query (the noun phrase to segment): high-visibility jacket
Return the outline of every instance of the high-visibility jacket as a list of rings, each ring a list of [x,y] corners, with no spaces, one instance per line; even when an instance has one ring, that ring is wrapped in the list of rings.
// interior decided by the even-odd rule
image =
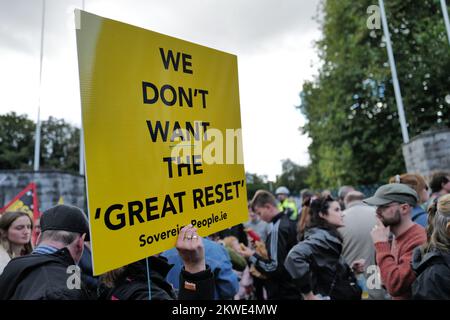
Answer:
[[[298,210],[295,202],[287,198],[283,202],[279,202],[278,207],[278,209],[281,211],[285,211],[286,209],[286,212],[289,216],[291,220],[297,220],[298,214]]]

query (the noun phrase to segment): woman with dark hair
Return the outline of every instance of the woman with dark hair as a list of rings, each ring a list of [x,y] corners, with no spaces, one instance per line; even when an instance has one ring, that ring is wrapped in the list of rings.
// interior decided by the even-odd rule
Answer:
[[[329,299],[338,300],[361,299],[361,291],[356,282],[356,277],[341,255],[342,249],[342,238],[337,229],[343,225],[342,213],[339,203],[329,196],[316,199],[311,202],[309,206],[309,220],[306,226],[304,240],[300,242],[292,248],[287,257],[284,265],[299,288],[305,300]],[[360,259],[352,263],[352,269],[359,273],[363,272],[364,260]]]
[[[0,274],[2,274],[5,267],[9,262],[13,258],[31,253],[33,249],[31,242],[31,236],[33,225],[32,220],[28,214],[23,212],[6,212],[0,216]]]
[[[431,205],[429,213],[429,226],[427,230],[427,242],[424,246],[416,248],[413,254],[412,267],[417,277],[412,286],[412,291],[413,299],[431,299],[450,300],[450,194],[442,196]]]
[[[303,240],[305,235],[305,231],[308,224],[309,224],[310,218],[309,208],[312,201],[316,199],[321,197],[321,195],[319,194],[314,194],[308,191],[308,192],[302,195],[302,206],[300,215],[300,219],[298,220],[297,227],[297,239],[299,242]]]
[[[432,174],[429,185],[431,189],[431,194],[424,208],[428,209],[433,203],[433,201],[441,196],[446,194],[450,194],[450,173],[448,172],[444,172],[440,171]]]

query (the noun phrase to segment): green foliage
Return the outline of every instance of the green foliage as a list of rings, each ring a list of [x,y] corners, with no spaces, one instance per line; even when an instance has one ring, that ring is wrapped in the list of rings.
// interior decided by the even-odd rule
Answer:
[[[42,137],[41,144],[41,159],[40,165],[42,169],[56,169],[77,172],[79,169],[79,149],[80,129],[74,127],[67,123],[62,119],[58,119],[51,117],[46,121],[42,121],[41,132]]]
[[[366,22],[369,17],[366,11],[373,1],[358,1],[343,0],[323,2],[322,39],[316,43],[322,63],[317,79],[304,83],[300,96],[302,102],[299,108],[309,121],[301,130],[313,139],[309,149],[311,160],[310,174],[307,181],[313,188],[333,188],[343,184],[362,185],[386,181],[387,177],[406,171],[401,149],[402,140],[390,70],[382,30],[368,30]],[[431,1],[393,0],[385,3],[393,47],[410,137],[434,127],[450,126],[450,107],[444,97],[450,93],[450,50],[438,0]]]
[[[300,166],[289,159],[282,160],[282,174],[276,178],[276,182],[269,181],[267,175],[259,175],[250,173],[246,173],[247,191],[248,200],[252,199],[257,190],[263,189],[274,193],[276,188],[280,186],[284,186],[288,188],[292,196],[299,196],[300,191],[303,189],[308,188],[307,179],[309,175],[309,167]]]
[[[306,180],[309,172],[307,167],[300,166],[296,164],[289,159],[287,159],[282,161],[282,175],[278,176],[275,184],[275,188],[280,186],[284,186],[288,188],[290,192],[290,194],[294,196],[298,196],[301,190],[308,187]]]
[[[11,113],[0,115],[0,169],[28,169],[32,168],[34,144],[34,138],[35,124],[24,115],[18,115],[14,112]]]
[[[78,172],[79,165],[79,138],[80,130],[61,119],[56,119],[52,117],[41,123],[41,142],[40,169],[54,169],[67,171]],[[0,169],[32,169],[34,157],[34,138],[36,126],[34,122],[28,119],[26,115],[20,115],[13,112],[4,115],[0,115]]]
[[[262,189],[270,191],[272,191],[271,182],[269,182],[267,176],[263,175],[261,176],[257,174],[251,173],[246,173],[247,195],[248,201],[250,201],[253,197],[257,190]]]

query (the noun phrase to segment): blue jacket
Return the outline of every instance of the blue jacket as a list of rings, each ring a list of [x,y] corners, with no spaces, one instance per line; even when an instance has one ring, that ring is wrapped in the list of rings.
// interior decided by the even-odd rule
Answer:
[[[214,275],[215,289],[215,299],[233,299],[239,289],[239,281],[237,275],[232,269],[231,260],[229,254],[223,246],[215,242],[205,238],[203,238],[203,242],[205,251],[205,256],[206,264],[209,265]],[[174,286],[174,288],[179,289],[179,278],[183,263],[175,247],[171,249],[166,251],[161,254],[162,256],[167,258],[169,264],[173,264],[174,265],[168,273],[165,279]]]
[[[412,221],[420,225],[425,228],[427,227],[428,221],[428,215],[421,206],[417,205],[418,206],[414,207],[411,213]]]

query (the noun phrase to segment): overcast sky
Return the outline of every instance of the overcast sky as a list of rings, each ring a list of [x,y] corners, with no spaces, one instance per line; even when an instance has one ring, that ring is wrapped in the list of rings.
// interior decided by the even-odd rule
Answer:
[[[306,150],[310,141],[297,130],[305,121],[295,106],[300,103],[299,94],[303,81],[312,79],[317,72],[318,58],[312,43],[321,37],[318,24],[312,19],[316,14],[319,0],[85,0],[86,11],[234,54],[238,56],[239,81],[244,149],[245,168],[247,172],[266,174],[272,179],[281,172],[281,160],[288,158],[301,165],[305,165],[310,161]],[[41,119],[47,119],[50,115],[80,126],[81,118],[74,20],[74,9],[82,7],[82,0],[47,0],[42,81],[42,85],[39,90],[39,65],[42,0],[0,0],[0,114],[11,111],[28,114],[31,119],[36,120],[39,92],[41,92]]]

